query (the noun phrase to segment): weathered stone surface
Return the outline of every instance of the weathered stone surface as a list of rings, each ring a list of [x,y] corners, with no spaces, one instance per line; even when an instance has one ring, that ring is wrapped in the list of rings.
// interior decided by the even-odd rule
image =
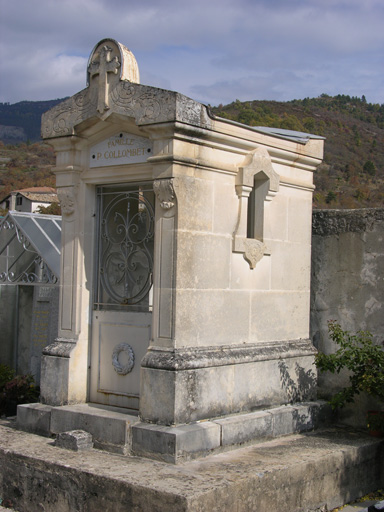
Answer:
[[[266,441],[271,438],[315,429],[322,425],[329,423],[330,418],[329,411],[329,406],[324,402],[310,402],[306,403],[286,406],[252,413],[235,415],[213,421],[221,426],[221,443],[223,447],[237,445],[244,443]]]
[[[273,437],[272,424],[272,414],[267,411],[261,411],[252,413],[234,416],[216,420],[214,422],[221,426],[221,431],[222,447],[239,444],[238,445],[252,441],[256,441],[260,439],[265,441]]]
[[[167,462],[177,463],[182,461],[204,456],[220,447],[220,426],[211,422],[204,422],[194,424],[171,427],[141,423],[132,426],[132,451],[134,455],[143,456]]]
[[[43,505],[45,512],[92,512],[100,510],[107,512],[122,512],[130,509],[145,512],[219,512],[230,510],[241,512],[267,511],[304,512],[319,510],[326,506],[330,510],[382,486],[382,460],[384,445],[382,441],[351,431],[327,430],[270,441],[262,445],[248,447],[175,466],[136,457],[123,457],[94,450],[79,453],[68,450],[59,450],[47,439],[0,426],[0,494],[4,499],[12,497],[12,507],[21,512],[40,512]]]
[[[220,418],[216,420],[199,422],[169,427],[161,425],[141,423],[138,417],[127,414],[125,409],[87,404],[80,404],[72,406],[50,407],[39,404],[28,404],[20,407],[17,424],[20,429],[49,436],[72,430],[85,430],[91,433],[96,447],[110,452],[125,454],[133,453],[173,463],[178,463],[189,458],[203,457],[213,452],[218,452],[224,449],[234,449],[245,443],[265,442],[270,438],[309,430],[330,424],[332,417],[329,405],[323,401],[302,403]],[[40,425],[35,415],[42,414],[44,421],[44,429],[34,430],[35,424]],[[192,395],[185,400],[194,400]]]
[[[51,426],[50,422],[51,416],[51,411],[52,407],[50,406],[38,403],[19,405],[17,409],[17,427],[27,432],[50,437],[51,433]]]
[[[57,435],[55,442],[55,446],[62,448],[71,450],[76,451],[82,451],[89,450],[93,448],[92,435],[86,431],[80,430],[74,430],[66,432],[62,432]]]
[[[123,410],[117,408],[105,406],[101,407],[84,404],[60,407],[53,407],[51,413],[51,430],[52,434],[74,430],[84,430],[91,434],[96,448],[102,449],[117,453],[128,454],[131,448],[131,425],[139,421],[137,417],[128,414]]]
[[[176,371],[181,370],[204,368],[216,366],[224,366],[234,364],[240,364],[277,359],[283,359],[289,357],[312,356],[316,352],[310,340],[306,339],[298,340],[251,344],[235,346],[230,346],[191,348],[185,348],[175,349],[171,351],[163,351],[158,348],[149,350],[142,362],[142,367],[153,368]]]
[[[144,359],[141,378],[142,385],[152,390],[152,394],[141,399],[141,416],[143,420],[155,423],[170,424],[180,424],[237,413],[278,406],[285,403],[313,400],[316,398],[316,376],[313,365],[313,348],[303,340],[303,344],[292,343],[292,353],[289,354],[289,345],[279,344],[275,347],[261,345],[259,351],[253,346],[249,351],[246,347],[242,348],[203,351],[196,351],[188,362],[187,351],[182,351],[183,359],[178,352],[173,354],[168,368],[165,352],[155,351],[148,359]],[[155,369],[146,367],[147,363],[158,367],[164,365],[158,374]],[[282,357],[286,354],[292,356],[282,359],[277,355],[280,347]],[[170,400],[174,388],[179,390]],[[180,364],[180,368],[176,371],[171,368]]]
[[[76,342],[75,340],[65,339],[61,338],[57,338],[54,342],[44,348],[42,352],[44,355],[48,355],[53,356],[64,358],[69,358],[72,351],[75,348]]]
[[[113,85],[110,95],[109,115],[114,113],[135,118],[137,125],[145,125],[162,122],[177,121],[185,122],[195,126],[210,127],[211,119],[205,106],[179,93],[133,83],[122,80]],[[99,116],[97,90],[91,88],[87,88],[61,103],[43,115],[42,124],[42,138],[47,139],[54,137],[73,135],[77,133],[76,127],[82,122]]]

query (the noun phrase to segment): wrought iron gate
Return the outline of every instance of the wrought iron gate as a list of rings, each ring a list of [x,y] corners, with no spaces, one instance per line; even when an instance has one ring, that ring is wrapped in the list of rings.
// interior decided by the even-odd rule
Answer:
[[[91,401],[138,409],[140,369],[140,360],[144,356],[150,340],[152,297],[153,250],[154,242],[154,196],[152,185],[143,183],[121,186],[100,186],[97,190],[98,207],[97,222],[98,227],[94,306],[92,332],[91,377]]]

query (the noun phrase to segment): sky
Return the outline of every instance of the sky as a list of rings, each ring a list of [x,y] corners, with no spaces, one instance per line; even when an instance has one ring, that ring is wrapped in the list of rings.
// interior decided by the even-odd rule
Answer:
[[[14,103],[25,100],[48,100],[70,96],[86,87],[86,67],[89,56],[97,41],[106,38],[116,39],[132,51],[138,63],[142,84],[178,91],[198,101],[215,106],[238,100],[273,100],[282,101],[316,97],[323,93],[331,95],[344,94],[366,98],[371,103],[384,104],[384,0],[0,0],[0,102]]]

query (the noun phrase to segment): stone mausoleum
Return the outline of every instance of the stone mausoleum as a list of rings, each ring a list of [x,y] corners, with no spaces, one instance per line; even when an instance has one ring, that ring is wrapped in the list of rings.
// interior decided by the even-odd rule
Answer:
[[[49,434],[80,428],[91,433],[96,447],[147,456],[173,462],[262,437],[273,437],[315,426],[321,407],[315,400],[316,380],[313,361],[315,351],[309,338],[311,226],[313,174],[323,157],[323,138],[309,134],[244,125],[214,116],[208,107],[178,93],[140,84],[137,62],[128,48],[110,38],[97,43],[88,61],[86,88],[45,113],[42,120],[42,138],[54,147],[57,157],[55,171],[62,210],[62,247],[59,322],[59,336],[42,351],[41,403],[19,407],[18,422],[23,429]]]

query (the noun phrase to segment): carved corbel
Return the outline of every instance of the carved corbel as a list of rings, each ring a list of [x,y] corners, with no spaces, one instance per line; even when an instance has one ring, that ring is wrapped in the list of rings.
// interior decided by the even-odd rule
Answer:
[[[158,200],[159,200],[161,208],[168,210],[174,207],[175,203],[175,193],[173,185],[173,179],[164,179],[162,180],[155,180],[153,184],[154,191]]]
[[[251,238],[247,237],[249,219],[248,218],[248,200],[253,190],[259,188],[257,184],[263,185],[258,198],[257,198],[261,223],[263,223],[264,207],[264,200],[270,201],[278,192],[279,182],[279,175],[274,171],[268,151],[264,148],[257,148],[246,156],[244,163],[239,169],[236,181],[236,190],[239,200],[238,218],[236,227],[233,237],[233,252],[242,253],[245,259],[249,264],[250,268],[254,269],[258,261],[260,261],[267,249],[263,241],[263,232],[257,236],[254,234]]]
[[[57,188],[57,192],[61,207],[62,213],[64,216],[70,218],[75,212],[77,208],[76,191],[74,186],[68,186],[64,187]]]

